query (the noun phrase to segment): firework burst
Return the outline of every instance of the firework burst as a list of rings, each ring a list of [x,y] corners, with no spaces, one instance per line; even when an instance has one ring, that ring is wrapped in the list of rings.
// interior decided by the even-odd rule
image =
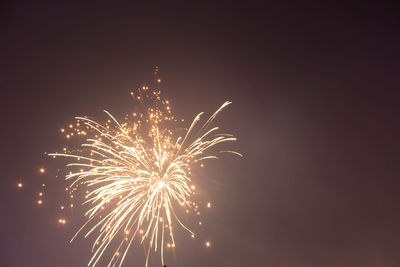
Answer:
[[[169,101],[162,98],[160,90],[143,86],[130,94],[136,102],[136,111],[120,121],[106,111],[105,112],[109,118],[104,124],[88,117],[76,117],[76,123],[60,131],[68,139],[77,136],[81,138],[79,149],[71,150],[64,149],[63,153],[51,153],[52,157],[64,157],[71,160],[67,165],[70,171],[66,178],[70,183],[69,191],[74,191],[79,187],[83,187],[86,193],[84,202],[88,208],[86,213],[87,221],[77,232],[71,241],[83,230],[86,231],[85,238],[91,234],[96,236],[92,249],[93,255],[88,266],[95,266],[108,250],[113,250],[108,266],[122,265],[129,249],[137,238],[145,247],[147,267],[151,250],[160,251],[162,264],[164,264],[164,247],[175,247],[174,233],[179,226],[187,231],[192,238],[196,235],[182,222],[180,210],[197,212],[199,206],[194,200],[195,189],[191,169],[196,165],[203,166],[204,160],[217,158],[217,153],[224,152],[239,154],[233,151],[217,151],[212,148],[221,143],[235,141],[236,138],[228,134],[218,134],[218,127],[209,127],[216,115],[231,102],[226,102],[207,120],[201,125],[199,124],[202,113],[198,114],[187,129],[178,126],[184,121],[176,118],[172,113]],[[210,201],[206,207],[212,207]],[[206,247],[211,246],[208,241]],[[155,80],[160,83],[160,79]]]

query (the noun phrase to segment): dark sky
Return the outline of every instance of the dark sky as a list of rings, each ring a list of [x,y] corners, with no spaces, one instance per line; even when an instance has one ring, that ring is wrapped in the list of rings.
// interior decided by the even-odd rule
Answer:
[[[64,186],[49,173],[44,178],[36,171],[41,165],[51,170],[51,162],[43,156],[43,152],[56,150],[60,147],[59,129],[77,115],[98,115],[103,108],[121,116],[129,111],[131,103],[128,98],[129,91],[150,78],[154,64],[160,66],[164,91],[180,114],[189,119],[201,111],[212,112],[227,99],[234,103],[218,120],[225,131],[234,133],[239,140],[235,148],[246,156],[242,159],[228,156],[210,166],[203,176],[213,188],[206,193],[213,199],[214,208],[206,217],[204,237],[212,240],[214,248],[206,250],[198,243],[185,238],[179,240],[176,256],[168,256],[167,266],[269,266],[273,267],[400,266],[400,179],[400,125],[400,58],[399,7],[382,1],[346,1],[342,4],[291,3],[281,1],[259,4],[244,1],[240,4],[228,1],[211,4],[166,1],[162,4],[144,5],[144,1],[128,1],[120,5],[113,1],[72,4],[67,1],[3,1],[0,7],[0,30],[1,146],[1,232],[0,267],[29,266],[54,267],[87,266],[90,240],[79,239],[70,245],[69,239],[83,219],[77,215],[74,222],[63,227],[57,224],[56,202],[63,197],[55,192]],[[50,180],[44,205],[39,208],[34,204],[41,179]],[[137,247],[125,266],[143,266],[143,251]],[[22,191],[15,188],[19,179],[26,185]]]

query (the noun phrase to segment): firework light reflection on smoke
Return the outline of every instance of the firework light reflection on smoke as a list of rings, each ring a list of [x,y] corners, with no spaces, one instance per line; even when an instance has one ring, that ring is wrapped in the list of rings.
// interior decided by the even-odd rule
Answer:
[[[62,153],[53,153],[48,155],[55,157],[64,157],[72,161],[66,165],[70,172],[65,176],[70,185],[65,191],[75,192],[78,187],[83,187],[86,193],[84,202],[88,208],[86,213],[87,221],[77,232],[71,241],[85,228],[85,238],[91,234],[97,235],[92,247],[92,256],[88,266],[95,266],[108,249],[114,251],[109,262],[109,266],[122,265],[129,249],[136,238],[146,247],[146,267],[151,250],[160,251],[162,266],[164,262],[164,248],[175,247],[175,232],[178,226],[188,231],[192,239],[196,235],[183,223],[179,212],[200,214],[198,205],[193,197],[196,191],[191,171],[194,166],[203,167],[204,160],[217,158],[218,153],[226,152],[241,155],[233,151],[215,151],[214,147],[218,144],[237,140],[232,135],[217,133],[219,127],[209,127],[217,114],[232,102],[226,102],[207,120],[201,126],[199,124],[202,113],[196,116],[188,129],[183,129],[177,125],[183,122],[173,115],[169,101],[162,98],[158,85],[162,81],[158,77],[154,88],[144,86],[130,93],[139,108],[120,122],[106,110],[108,118],[107,123],[100,123],[88,117],[76,117],[76,123],[60,130],[67,139],[78,136],[82,140],[80,148],[73,150],[64,148]],[[65,219],[60,219],[60,224],[66,224]],[[208,202],[206,206],[210,208],[212,203]],[[206,247],[211,246],[207,240]]]

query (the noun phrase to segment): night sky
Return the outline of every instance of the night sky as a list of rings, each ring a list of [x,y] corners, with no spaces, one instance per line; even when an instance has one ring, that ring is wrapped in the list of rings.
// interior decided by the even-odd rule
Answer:
[[[164,95],[170,99],[175,110],[189,120],[202,111],[212,113],[227,99],[234,103],[218,118],[218,125],[239,138],[233,148],[245,155],[243,159],[229,155],[210,165],[201,176],[208,195],[213,200],[213,208],[206,216],[202,236],[212,241],[212,248],[206,250],[201,242],[179,237],[175,254],[169,253],[167,266],[217,266],[323,267],[340,266],[400,266],[400,163],[400,74],[400,9],[395,5],[381,1],[348,1],[342,4],[273,1],[269,3],[234,3],[227,1],[211,4],[166,1],[146,6],[144,1],[73,3],[54,1],[3,1],[0,6],[1,162],[1,232],[0,267],[29,266],[54,267],[88,266],[91,239],[79,238],[70,245],[69,240],[82,222],[84,208],[77,208],[73,222],[60,227],[56,208],[63,197],[64,180],[54,177],[52,169],[58,165],[43,154],[59,150],[61,143],[59,129],[78,115],[92,115],[102,119],[103,108],[119,116],[130,112],[133,103],[129,98],[130,90],[151,79],[154,65],[160,66]],[[125,266],[144,266],[143,248],[133,248]],[[35,203],[40,186],[45,179],[47,183],[43,206],[38,207]],[[154,255],[150,266],[159,266],[159,255]],[[37,172],[43,166],[49,171],[43,176]],[[22,191],[16,188],[17,181],[25,183]]]

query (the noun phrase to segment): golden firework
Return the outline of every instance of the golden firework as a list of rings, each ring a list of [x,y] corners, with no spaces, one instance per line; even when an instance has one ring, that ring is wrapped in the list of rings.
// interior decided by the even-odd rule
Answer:
[[[63,153],[51,153],[53,157],[61,156],[73,160],[66,165],[71,168],[65,179],[71,182],[66,191],[73,192],[79,187],[85,186],[85,203],[89,207],[86,213],[87,221],[77,232],[72,241],[82,229],[86,229],[85,237],[97,233],[92,249],[93,255],[88,266],[95,266],[108,249],[114,249],[108,266],[121,266],[135,238],[139,238],[140,242],[146,245],[146,267],[152,249],[160,251],[162,264],[164,264],[164,248],[175,248],[174,232],[177,224],[188,231],[193,239],[196,235],[183,223],[176,210],[182,209],[184,214],[193,211],[199,215],[198,206],[192,197],[196,190],[191,171],[195,164],[204,167],[203,160],[216,159],[219,152],[239,153],[232,151],[214,151],[214,147],[218,144],[237,140],[233,135],[217,133],[219,127],[209,127],[217,114],[232,102],[226,102],[201,125],[198,126],[202,113],[198,114],[187,129],[177,126],[184,121],[179,120],[172,114],[170,102],[162,98],[159,90],[143,86],[130,94],[138,102],[134,111],[121,122],[105,110],[108,117],[107,123],[100,123],[88,117],[76,117],[77,122],[59,130],[68,139],[77,136],[82,138],[79,150],[69,150],[63,147]],[[65,224],[66,220],[62,218],[58,223]],[[212,203],[208,202],[206,206],[210,208]],[[117,241],[117,246],[110,245]],[[206,247],[211,245],[207,240]]]

